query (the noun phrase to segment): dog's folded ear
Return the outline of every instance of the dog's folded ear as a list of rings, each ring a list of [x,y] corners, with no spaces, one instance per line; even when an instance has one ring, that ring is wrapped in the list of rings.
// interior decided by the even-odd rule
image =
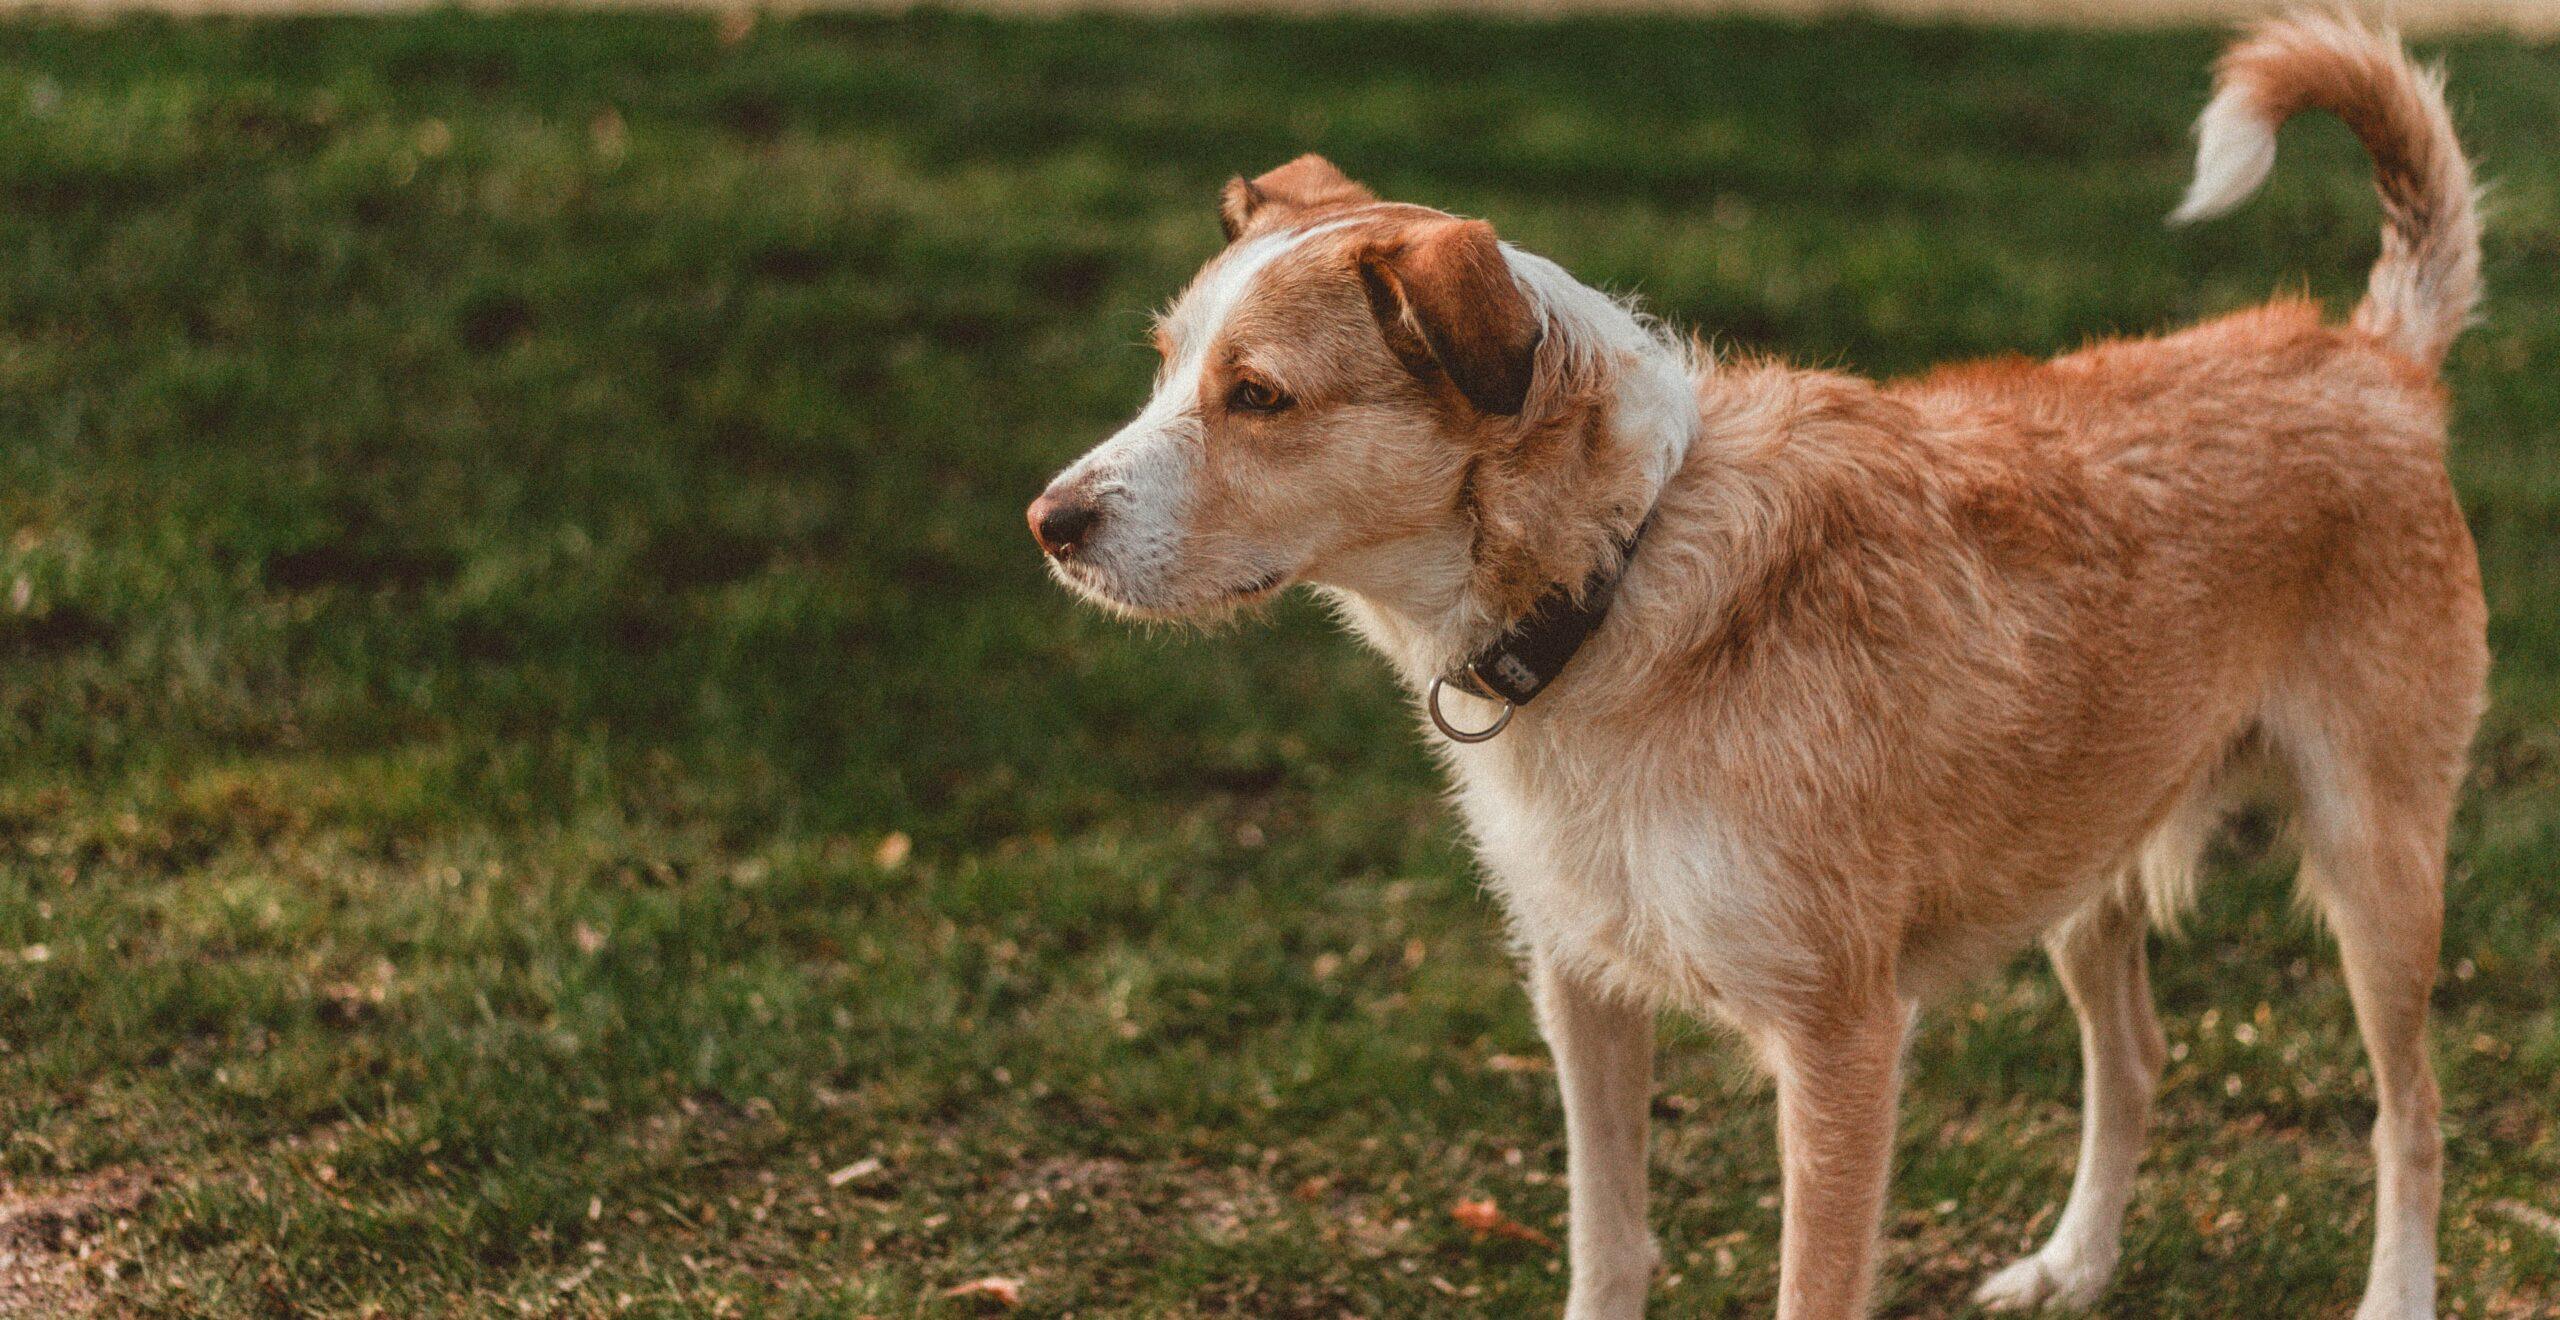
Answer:
[[[1481,221],[1447,218],[1422,223],[1362,250],[1356,262],[1372,309],[1388,347],[1413,373],[1427,381],[1443,376],[1476,410],[1510,417],[1523,411],[1541,335],[1540,317],[1511,273],[1492,227]]]
[[[1248,181],[1240,176],[1230,180],[1222,194],[1220,212],[1225,235],[1230,243],[1265,224],[1286,219],[1295,213],[1326,206],[1370,204],[1378,199],[1368,189],[1344,175],[1337,167],[1319,155],[1307,154]]]

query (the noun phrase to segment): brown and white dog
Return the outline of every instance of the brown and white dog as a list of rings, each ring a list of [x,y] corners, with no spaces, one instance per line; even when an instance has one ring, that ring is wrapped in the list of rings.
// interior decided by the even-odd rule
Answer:
[[[1570,1158],[1570,1318],[1639,1316],[1657,1258],[1646,1224],[1646,1144],[1655,1011],[1717,1014],[1749,1037],[1775,1077],[1785,1185],[1779,1315],[1799,1320],[1863,1314],[1874,1274],[1905,1028],[1922,1000],[2041,935],[2082,1024],[2087,1108],[2075,1184],[2049,1243],[1982,1285],[1988,1305],[2087,1304],[2110,1275],[2164,1051],[2146,983],[2145,927],[2186,901],[2201,846],[2241,780],[2286,784],[2306,842],[2301,884],[2336,934],[2378,1093],[2379,1214],[2362,1320],[2431,1316],[2441,1164],[2437,1096],[2425,1044],[2449,817],[2485,687],[2484,608],[2474,550],[2448,480],[2441,361],[2478,297],[2474,188],[2434,77],[2413,67],[2395,39],[2334,18],[2295,17],[2261,26],[2223,59],[2182,220],[2234,207],[2266,177],[2280,124],[2309,107],[2341,115],[2373,154],[2387,222],[2367,296],[2342,326],[2284,299],[2160,338],[2104,343],[2043,363],[2013,357],[1889,385],[1764,362],[1719,362],[1472,220],[1386,202],[1312,155],[1225,190],[1227,246],[1160,320],[1156,391],[1134,421],[1056,478],[1029,516],[1060,580],[1129,617],[1203,617],[1313,583],[1419,694],[1537,608],[1614,577],[1615,608],[1536,702],[1489,742],[1442,747],[1465,819],[1512,924],[1561,1080]],[[1494,702],[1442,695],[1459,725],[1491,722]]]

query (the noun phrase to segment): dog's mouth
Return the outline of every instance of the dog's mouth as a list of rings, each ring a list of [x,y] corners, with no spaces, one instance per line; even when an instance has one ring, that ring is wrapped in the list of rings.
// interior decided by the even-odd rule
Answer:
[[[1275,570],[1242,585],[1228,589],[1219,596],[1220,603],[1234,604],[1249,603],[1269,596],[1285,586],[1293,576],[1288,570]]]
[[[1153,619],[1175,619],[1248,606],[1269,598],[1293,582],[1293,570],[1279,569],[1266,572],[1241,583],[1182,598],[1134,594],[1102,572],[1079,560],[1047,557],[1053,572],[1065,583],[1093,600],[1126,614]]]

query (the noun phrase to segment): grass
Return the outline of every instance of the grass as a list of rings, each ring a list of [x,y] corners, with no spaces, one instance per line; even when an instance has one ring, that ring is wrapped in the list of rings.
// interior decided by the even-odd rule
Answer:
[[[1017,518],[1040,481],[1135,406],[1150,372],[1142,317],[1215,248],[1215,186],[1314,147],[1394,195],[1490,216],[1512,237],[1730,343],[1876,372],[2169,324],[2302,283],[2337,302],[2361,284],[2377,225],[2361,158],[2334,124],[2294,130],[2272,193],[2229,222],[2168,233],[2211,35],[2076,35],[1858,23],[1074,21],[1028,25],[930,14],[767,23],[739,38],[708,19],[436,15],[395,21],[8,23],[0,95],[0,1170],[50,1297],[132,1314],[960,1315],[951,1284],[1018,1275],[1025,1315],[1535,1315],[1562,1297],[1556,1254],[1451,1223],[1461,1196],[1558,1231],[1562,1128],[1536,1035],[1399,693],[1303,601],[1225,635],[1137,634],[1072,606],[1045,581]],[[2500,186],[2487,319],[2456,351],[2457,473],[2486,558],[2501,668],[2457,847],[2438,1051],[2449,1096],[2446,1310],[2468,1316],[2560,1316],[2560,1246],[2499,1210],[2560,1187],[2560,448],[2560,49],[2481,39],[2447,49],[2466,134]],[[2177,1055],[2114,1306],[2180,1317],[2343,1315],[2359,1290],[2370,1214],[2362,1068],[2333,960],[2287,902],[2283,856],[2233,846],[2190,936],[2161,946],[2159,991]],[[1929,1017],[1904,1113],[1885,1310],[1938,1316],[2051,1220],[2071,1164],[2077,1063],[2067,1007],[2026,958]],[[1765,1311],[1772,1289],[1776,1183],[1766,1094],[1725,1040],[1689,1028],[1666,1048],[1655,1169],[1666,1313]]]

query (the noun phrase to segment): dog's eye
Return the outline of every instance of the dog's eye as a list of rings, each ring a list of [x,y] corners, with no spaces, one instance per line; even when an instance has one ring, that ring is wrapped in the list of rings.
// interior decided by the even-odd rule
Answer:
[[[1258,379],[1247,378],[1238,381],[1232,388],[1227,399],[1228,408],[1237,411],[1260,413],[1274,413],[1288,408],[1293,402],[1288,396],[1269,384]]]

